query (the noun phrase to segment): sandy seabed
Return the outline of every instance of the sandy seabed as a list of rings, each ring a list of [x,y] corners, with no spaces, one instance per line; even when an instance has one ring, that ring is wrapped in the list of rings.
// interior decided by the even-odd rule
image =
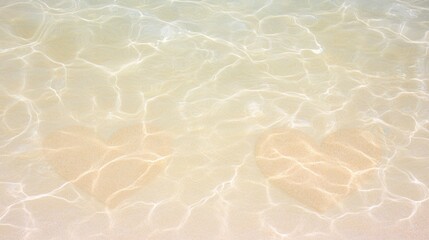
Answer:
[[[240,240],[382,240],[429,240],[429,2],[422,0],[359,0],[303,1],[297,0],[221,1],[172,0],[168,1],[106,0],[0,0],[0,240]]]

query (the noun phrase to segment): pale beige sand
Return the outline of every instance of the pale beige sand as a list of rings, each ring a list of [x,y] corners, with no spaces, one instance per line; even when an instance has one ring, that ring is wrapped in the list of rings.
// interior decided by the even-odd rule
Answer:
[[[43,140],[46,151],[46,158],[56,171],[60,175],[91,195],[98,200],[104,203],[109,207],[115,207],[132,194],[143,187],[163,169],[166,160],[172,153],[171,139],[166,134],[154,133],[145,133],[146,129],[140,124],[118,130],[108,141],[102,140],[95,132],[88,128],[73,126],[56,131]]]
[[[200,240],[429,240],[429,62],[428,1],[323,1],[277,0],[245,1],[215,0],[193,1],[89,0],[44,0],[30,1],[0,0],[0,240]],[[382,129],[381,138],[373,132],[355,136],[347,130],[331,133],[343,128]],[[132,130],[135,122],[158,128],[142,143],[146,133]],[[382,153],[367,143],[382,139]],[[163,132],[173,133],[174,144],[164,142]],[[255,142],[260,138],[258,165],[255,160]],[[362,149],[371,159],[359,155],[352,149]],[[290,173],[275,179],[275,174]],[[287,126],[296,130],[277,129]],[[267,156],[278,157],[270,162]],[[285,141],[293,138],[302,142]]]
[[[257,145],[256,156],[258,166],[271,183],[283,190],[289,195],[303,204],[321,212],[339,204],[345,197],[358,188],[358,184],[370,177],[370,173],[381,160],[382,154],[380,139],[369,131],[357,129],[343,129],[328,135],[320,144],[303,132],[293,129],[277,129],[262,137]]]

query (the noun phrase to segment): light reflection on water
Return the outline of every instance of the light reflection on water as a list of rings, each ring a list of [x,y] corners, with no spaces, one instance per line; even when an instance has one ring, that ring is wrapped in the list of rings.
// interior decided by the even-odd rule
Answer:
[[[0,1],[0,235],[5,239],[338,239],[427,239],[429,235],[424,223],[428,221],[429,117],[428,79],[429,7],[427,1],[174,1],[90,0],[82,1],[64,0],[4,1]],[[261,143],[266,135],[273,132],[284,137],[265,145]],[[281,162],[267,167],[256,164],[260,158]],[[362,146],[375,146],[383,153],[378,155]],[[157,166],[156,177],[146,166]],[[108,203],[113,199],[122,199],[113,205]],[[359,162],[371,161],[364,168]],[[335,144],[333,148],[324,147],[326,143]],[[286,183],[272,183],[281,178]],[[318,209],[325,200],[328,204]]]

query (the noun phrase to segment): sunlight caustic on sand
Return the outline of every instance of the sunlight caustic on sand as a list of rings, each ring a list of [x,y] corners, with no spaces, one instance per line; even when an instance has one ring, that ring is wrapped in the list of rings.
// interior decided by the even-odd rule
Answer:
[[[429,87],[429,3],[423,0],[169,0],[0,0],[0,240],[200,240],[429,240]]]

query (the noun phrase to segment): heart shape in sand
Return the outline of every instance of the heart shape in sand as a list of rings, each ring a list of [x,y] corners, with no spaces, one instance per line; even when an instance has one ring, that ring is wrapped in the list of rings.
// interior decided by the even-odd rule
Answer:
[[[59,175],[74,184],[111,208],[116,206],[135,192],[143,187],[163,169],[166,160],[172,153],[171,138],[166,134],[151,131],[141,125],[135,125],[118,130],[107,142],[100,138],[93,130],[83,127],[69,127],[54,132],[46,137],[43,142],[47,160]]]
[[[262,173],[268,178],[269,182],[286,192],[290,196],[308,207],[322,212],[338,204],[349,194],[358,189],[360,183],[368,179],[381,159],[382,155],[382,145],[379,138],[368,130],[354,129],[343,129],[328,135],[320,144],[303,132],[292,129],[276,129],[261,137],[256,147],[256,161]]]

